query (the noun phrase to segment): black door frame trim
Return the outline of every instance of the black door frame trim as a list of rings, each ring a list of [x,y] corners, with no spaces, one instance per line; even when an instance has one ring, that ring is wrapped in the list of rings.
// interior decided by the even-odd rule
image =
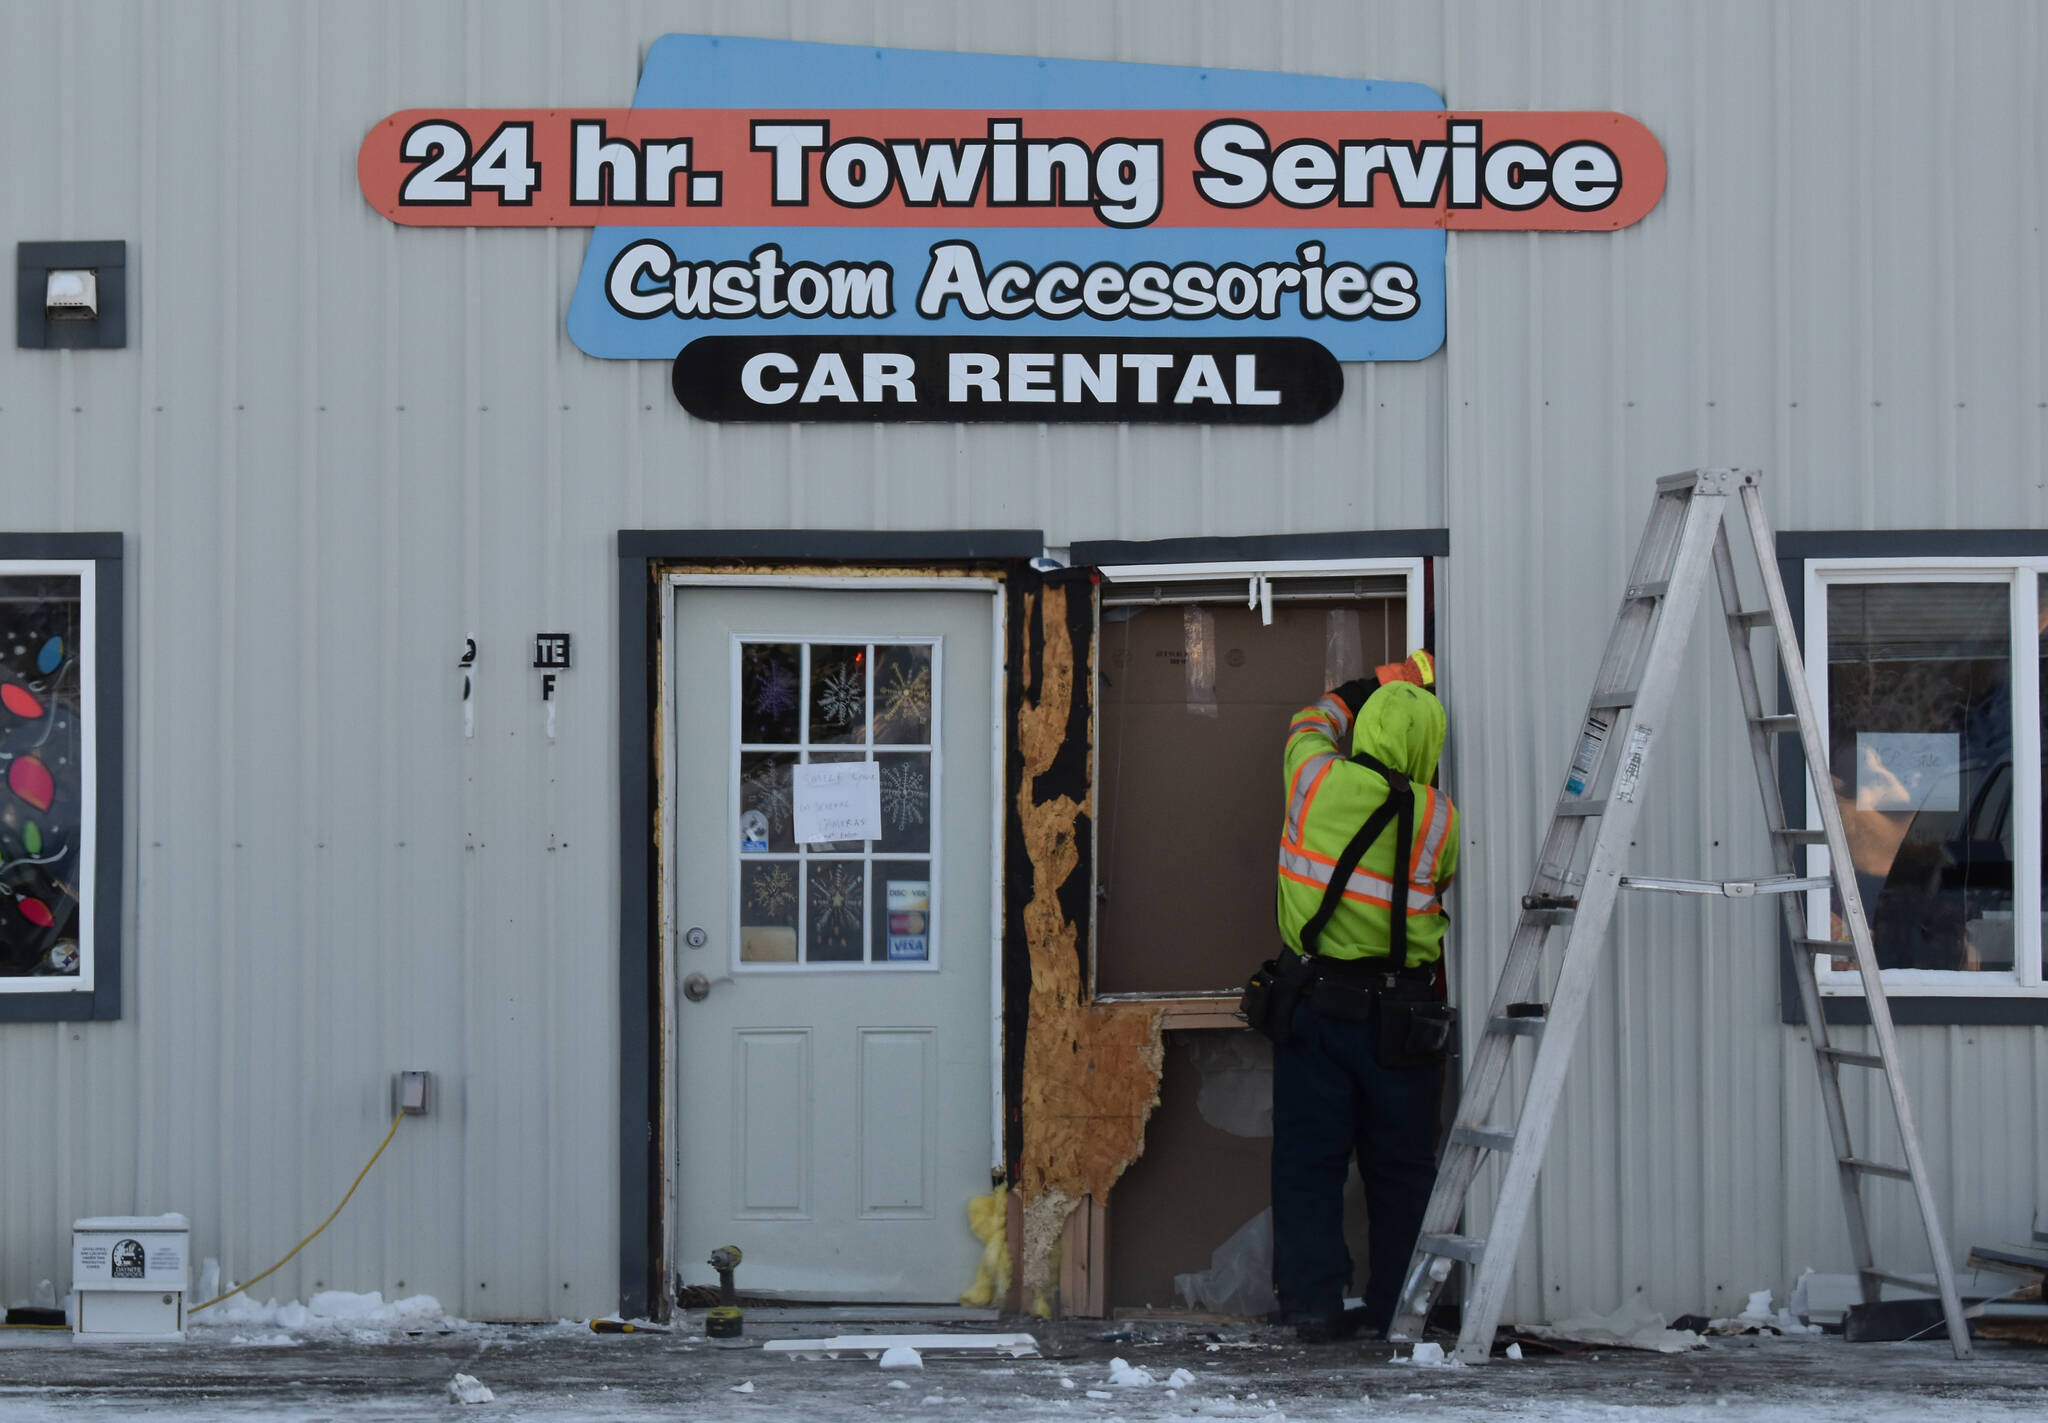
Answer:
[[[662,571],[674,564],[737,571],[743,564],[981,564],[1029,561],[1044,552],[1044,535],[1036,529],[881,531],[845,530],[621,530],[618,535],[620,896],[619,901],[619,1292],[622,1317],[643,1318],[666,1313],[662,1273],[664,1198],[661,1035],[664,994],[657,934],[661,855],[654,753],[661,712],[655,641],[661,629]]]

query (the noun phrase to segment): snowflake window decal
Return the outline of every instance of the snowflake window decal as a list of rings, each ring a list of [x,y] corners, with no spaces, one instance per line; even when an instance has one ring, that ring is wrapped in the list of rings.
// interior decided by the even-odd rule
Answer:
[[[877,690],[877,726],[894,732],[929,725],[931,706],[931,670],[929,664],[918,667],[914,672],[900,665],[892,666]]]
[[[797,703],[797,676],[795,670],[780,660],[772,657],[763,661],[754,669],[753,690],[757,710],[764,719],[776,720],[795,710]]]
[[[759,867],[752,876],[749,891],[749,906],[764,916],[778,919],[786,915],[795,907],[796,883],[790,868],[784,865],[775,864]]]
[[[793,814],[793,800],[790,782],[782,767],[771,764],[748,773],[743,779],[744,808],[758,811],[767,817],[772,831],[779,833],[790,824]]]
[[[812,903],[811,911],[817,936],[821,942],[842,946],[860,937],[863,923],[862,878],[857,866],[834,863],[816,867],[811,878]]]
[[[851,726],[863,720],[865,696],[864,675],[859,667],[843,665],[829,673],[820,682],[818,690],[818,711],[828,724],[836,726]]]
[[[906,761],[884,767],[880,774],[880,795],[882,811],[894,830],[900,833],[913,825],[924,824],[926,816],[927,787],[923,771]]]

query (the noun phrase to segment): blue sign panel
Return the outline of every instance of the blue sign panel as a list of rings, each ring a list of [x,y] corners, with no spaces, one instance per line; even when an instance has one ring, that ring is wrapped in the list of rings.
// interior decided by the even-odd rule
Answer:
[[[1300,226],[995,225],[985,210],[949,226],[944,204],[932,204],[930,225],[596,226],[567,316],[571,339],[593,357],[666,360],[704,336],[1298,337],[1317,341],[1341,361],[1419,360],[1444,341],[1444,232],[1435,226],[1358,227],[1355,214],[1321,228],[1307,210]],[[749,110],[752,114],[956,110],[1014,113],[1026,120],[1035,111],[1117,110],[1279,112],[1442,111],[1442,98],[1423,85],[1228,70],[870,48],[700,36],[667,36],[653,45],[634,100],[634,109]],[[830,149],[790,143],[790,157],[832,175]],[[836,170],[842,186],[868,181],[856,157]],[[772,137],[755,144],[761,164],[783,161]],[[1004,138],[992,122],[986,152]]]

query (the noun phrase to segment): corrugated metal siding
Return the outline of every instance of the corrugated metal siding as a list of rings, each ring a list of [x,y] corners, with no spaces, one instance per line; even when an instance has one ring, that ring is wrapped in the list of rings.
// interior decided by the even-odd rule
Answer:
[[[33,4],[0,2],[0,123],[19,136],[0,195],[0,240],[128,237],[137,297],[124,353],[0,352],[0,478],[11,528],[119,528],[130,535],[131,995],[118,1024],[0,1027],[0,1294],[63,1275],[70,1216],[182,1208],[201,1251],[258,1270],[323,1214],[382,1130],[390,1070],[423,1065],[443,1075],[437,1115],[409,1125],[342,1219],[265,1290],[424,1289],[479,1318],[595,1312],[616,1300],[613,534],[623,526],[1045,527],[1049,540],[1451,525],[1438,587],[1458,726],[1452,774],[1472,827],[1460,926],[1470,984],[1491,973],[1655,473],[1704,463],[1762,463],[1785,528],[2042,523],[2041,16],[2028,4],[1452,4],[784,4]],[[1426,81],[1462,107],[1614,107],[1644,119],[1667,147],[1673,182],[1646,223],[1615,236],[1456,236],[1448,352],[1421,364],[1350,368],[1340,410],[1305,429],[782,428],[695,425],[672,405],[665,366],[589,361],[562,333],[581,234],[399,230],[362,203],[352,157],[370,123],[401,106],[626,102],[649,41],[679,31],[1264,68]],[[1517,1310],[1717,1306],[1845,1253],[1806,1061],[1777,1021],[1769,923],[1760,912],[1634,905],[1559,1130]],[[2043,1178],[2042,1033],[1967,1029],[1906,1034],[1955,1239],[2013,1234]],[[1669,736],[1645,861],[1742,869],[1761,862],[1740,739],[1724,724],[1700,753]],[[573,631],[579,651],[549,743],[523,648],[537,629]],[[480,639],[476,740],[461,739],[454,660],[466,635]],[[1887,1244],[1911,1250],[1911,1217],[1879,1209]]]
[[[1780,529],[2041,526],[2048,511],[2043,492],[2041,18],[2035,7],[1747,3],[1650,8],[1586,2],[1453,9],[1443,89],[1454,106],[1615,108],[1641,118],[1666,146],[1672,181],[1657,211],[1612,239],[1462,234],[1453,238],[1447,496],[1453,551],[1443,582],[1447,676],[1454,678],[1457,788],[1470,825],[1461,934],[1468,1011],[1481,1012],[1562,769],[1656,474],[1702,465],[1762,465]],[[1737,1310],[1751,1288],[1787,1289],[1801,1267],[1841,1270],[1850,1262],[1811,1062],[1801,1036],[1779,1026],[1775,920],[1769,908],[1624,899],[1609,971],[1579,1048],[1509,1313],[1530,1317],[1645,1302],[1664,1310]],[[2042,1200],[2042,1032],[2029,1029],[1904,1029],[1909,1081],[1953,1246],[2018,1235]],[[1637,863],[1648,871],[1737,875],[1768,864],[1721,629],[1701,617],[1687,676],[1706,691],[1672,715],[1648,789]],[[1880,1257],[1923,1268],[1927,1254],[1907,1187],[1881,1182],[1867,1190]],[[1889,1108],[1858,1089],[1853,1128],[1875,1154],[1890,1140]]]

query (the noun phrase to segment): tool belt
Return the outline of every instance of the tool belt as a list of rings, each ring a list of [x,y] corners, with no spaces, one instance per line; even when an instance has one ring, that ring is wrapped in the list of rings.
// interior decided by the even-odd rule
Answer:
[[[1314,1013],[1334,1020],[1376,1024],[1376,1057],[1383,1068],[1419,1067],[1442,1062],[1455,1048],[1456,1010],[1436,997],[1434,967],[1407,962],[1407,897],[1411,870],[1414,800],[1410,779],[1363,752],[1350,758],[1381,775],[1389,785],[1389,798],[1359,827],[1337,862],[1317,911],[1302,929],[1300,954],[1287,947],[1252,974],[1241,999],[1240,1012],[1247,1024],[1280,1047],[1292,1040],[1294,1013],[1303,1000]],[[1362,856],[1391,825],[1396,829],[1396,861],[1390,917],[1390,945],[1388,955],[1359,959],[1336,959],[1318,953],[1319,939]]]

